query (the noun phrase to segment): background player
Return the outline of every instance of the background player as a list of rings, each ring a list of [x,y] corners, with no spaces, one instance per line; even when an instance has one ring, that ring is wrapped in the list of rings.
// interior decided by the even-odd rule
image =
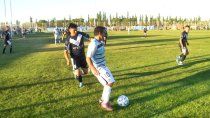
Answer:
[[[181,37],[179,41],[179,46],[181,51],[181,55],[177,57],[176,61],[178,65],[183,65],[183,63],[186,58],[186,57],[189,53],[187,46],[188,44],[189,46],[188,39],[188,34],[190,30],[190,26],[188,25],[187,25],[184,27],[184,31],[182,32]]]
[[[5,36],[4,39],[4,43],[3,54],[5,54],[6,50],[6,48],[9,44],[10,48],[10,53],[12,53],[12,41],[11,43],[12,40],[10,28],[9,26],[6,26],[5,30],[3,34]]]

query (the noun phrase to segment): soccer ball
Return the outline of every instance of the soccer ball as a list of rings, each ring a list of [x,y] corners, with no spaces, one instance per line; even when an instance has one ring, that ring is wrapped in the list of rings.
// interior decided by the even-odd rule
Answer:
[[[120,95],[117,100],[118,105],[122,107],[125,107],[129,105],[129,101],[128,97],[124,95]]]

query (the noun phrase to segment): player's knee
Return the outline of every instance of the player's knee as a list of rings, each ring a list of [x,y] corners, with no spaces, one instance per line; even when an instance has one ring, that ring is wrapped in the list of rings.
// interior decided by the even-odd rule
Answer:
[[[84,71],[84,74],[88,74],[88,71]]]
[[[81,75],[79,70],[78,69],[74,71],[76,72],[74,73],[76,76],[80,76]]]
[[[187,52],[183,54],[186,56],[190,54]]]
[[[83,73],[86,74],[88,74],[88,69],[83,69]]]
[[[115,82],[107,84],[108,86],[112,87],[114,83]]]

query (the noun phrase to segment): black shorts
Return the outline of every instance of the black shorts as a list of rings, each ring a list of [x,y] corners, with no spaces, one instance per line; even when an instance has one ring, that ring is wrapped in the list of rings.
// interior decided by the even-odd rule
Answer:
[[[72,58],[71,59],[73,70],[76,70],[80,68],[88,68],[85,56],[75,56]]]
[[[12,42],[9,40],[5,40],[4,43],[4,45],[8,46],[6,45],[11,45]]]

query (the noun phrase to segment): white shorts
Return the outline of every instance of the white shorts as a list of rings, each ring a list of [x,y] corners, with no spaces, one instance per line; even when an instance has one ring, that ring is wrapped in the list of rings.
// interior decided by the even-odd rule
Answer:
[[[185,55],[188,51],[189,50],[185,47],[184,47],[181,49],[183,54]]]
[[[8,45],[11,45],[12,44],[10,40],[7,41]]]
[[[60,36],[58,35],[54,35],[55,39],[56,40],[60,38]]]
[[[100,66],[102,67],[98,67],[97,70],[99,71],[99,75],[97,76],[96,76],[99,82],[104,86],[111,83],[114,83],[115,81],[113,76],[109,69],[105,66]]]

